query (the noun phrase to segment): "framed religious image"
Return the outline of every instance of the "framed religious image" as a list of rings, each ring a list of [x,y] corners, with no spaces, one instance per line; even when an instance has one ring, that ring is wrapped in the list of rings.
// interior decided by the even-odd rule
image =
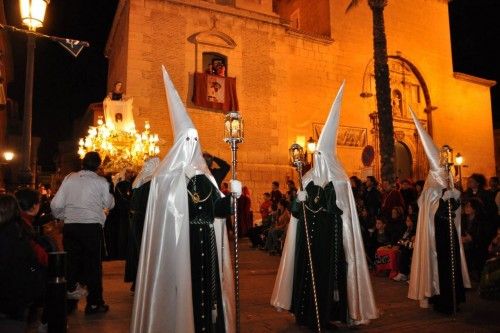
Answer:
[[[210,76],[207,76],[207,101],[217,103],[224,103],[225,101],[225,78],[217,76],[212,75],[208,75]]]
[[[363,128],[346,126],[339,126],[337,136],[337,145],[340,146],[356,148],[362,148],[366,146],[367,142],[367,129]],[[319,123],[313,123],[313,138],[317,141],[324,125]]]

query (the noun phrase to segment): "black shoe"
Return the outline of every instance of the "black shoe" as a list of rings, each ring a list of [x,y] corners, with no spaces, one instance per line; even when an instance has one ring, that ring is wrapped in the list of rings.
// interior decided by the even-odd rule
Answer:
[[[87,305],[85,309],[85,314],[88,315],[93,314],[104,313],[108,312],[109,308],[110,307],[106,304],[102,304],[100,305]]]

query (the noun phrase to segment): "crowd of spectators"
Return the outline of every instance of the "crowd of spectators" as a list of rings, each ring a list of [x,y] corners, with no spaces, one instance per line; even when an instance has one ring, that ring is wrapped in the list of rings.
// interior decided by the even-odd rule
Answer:
[[[47,265],[49,253],[56,251],[68,251],[68,283],[67,298],[74,311],[77,300],[87,296],[86,314],[103,313],[110,309],[103,300],[101,260],[125,259],[128,247],[127,241],[133,174],[125,170],[121,177],[107,180],[98,171],[100,161],[95,155],[84,160],[83,170],[69,175],[55,194],[48,185],[40,185],[38,189],[22,188],[10,194],[0,194],[0,331],[5,327],[11,332],[22,331],[25,324],[33,319],[33,313],[42,313],[35,320],[40,321],[40,332],[46,327],[45,311],[40,311],[46,304]],[[354,175],[350,179],[355,200],[368,262],[374,272],[386,274],[395,281],[407,281],[410,272],[413,244],[418,217],[418,199],[425,182],[406,180],[379,184],[375,177],[369,176],[363,181]],[[480,294],[487,298],[498,298],[499,292],[498,280],[492,281],[491,276],[500,272],[500,183],[498,177],[492,177],[488,183],[482,174],[472,174],[467,179],[467,186],[462,192],[461,238],[471,276],[481,287]],[[240,237],[248,237],[253,247],[266,251],[271,255],[281,255],[288,225],[296,206],[297,187],[290,179],[282,193],[279,181],[273,181],[269,192],[264,193],[259,203],[259,215],[253,216],[250,190],[244,186],[242,195],[238,200],[239,230]],[[227,184],[223,180],[231,168],[226,162],[206,153],[205,158],[224,194],[230,194]],[[76,203],[86,206],[86,211],[75,209]],[[228,227],[232,229],[233,221],[228,216]]]
[[[369,266],[375,273],[388,276],[395,281],[407,281],[410,273],[411,261],[418,217],[418,199],[425,183],[423,180],[413,181],[409,179],[397,180],[392,183],[383,181],[381,185],[374,176],[368,176],[364,181],[353,175],[350,180],[355,200]],[[473,173],[467,180],[466,188],[462,192],[461,201],[462,205],[461,238],[464,247],[469,270],[474,280],[478,282],[486,269],[492,269],[492,259],[499,257],[500,235],[499,213],[500,209],[500,182],[496,176],[489,179],[488,189],[484,175]],[[264,193],[260,205],[260,219],[247,233],[253,247],[268,251],[270,255],[280,255],[292,209],[296,204],[295,199],[297,190],[292,181],[287,182],[287,192],[282,194],[278,180],[271,183],[271,191]],[[498,281],[496,291],[498,296]],[[457,188],[461,188],[457,183]]]

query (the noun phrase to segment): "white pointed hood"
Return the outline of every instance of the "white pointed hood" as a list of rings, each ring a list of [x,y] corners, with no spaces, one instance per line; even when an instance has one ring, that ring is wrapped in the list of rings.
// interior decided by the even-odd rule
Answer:
[[[366,323],[370,320],[379,317],[370,280],[366,259],[355,201],[350,183],[346,173],[336,154],[337,130],[339,125],[340,111],[344,90],[344,82],[343,82],[332,105],[331,109],[320,136],[314,158],[314,167],[304,175],[302,183],[305,188],[311,180],[315,184],[323,187],[331,181],[335,189],[337,205],[343,211],[342,218],[342,226],[343,244],[347,269],[347,292],[349,315],[351,320],[357,323]],[[271,300],[271,304],[276,307],[289,310],[291,308],[295,258],[296,233],[298,220],[292,216],[288,229],[282,256]]]
[[[408,294],[408,298],[421,301],[432,296],[440,294],[440,283],[437,257],[435,233],[435,215],[438,209],[440,200],[442,196],[442,189],[447,188],[449,175],[440,164],[440,151],[417,118],[414,112],[409,108],[426,154],[429,161],[430,169],[423,190],[418,199],[419,210],[410,274],[410,280]],[[462,242],[459,243],[461,262],[461,270],[464,287],[470,288],[470,281]],[[455,217],[454,222],[458,235],[461,235],[461,212],[459,207],[455,213]]]
[[[202,173],[208,176],[217,187],[216,183],[210,173],[202,154],[202,150],[199,141],[198,132],[190,118],[182,101],[170,78],[170,77],[164,66],[162,66],[163,75],[168,105],[172,129],[174,134],[174,143],[168,154],[162,162],[156,172],[158,175],[162,173],[169,172],[180,167],[193,169],[198,173]],[[187,171],[190,173],[193,171]]]
[[[162,68],[172,128],[174,135],[174,143],[169,152],[156,169],[152,178],[145,219],[130,331],[136,333],[170,332],[175,333],[194,333],[190,255],[189,210],[187,195],[187,179],[197,174],[205,174],[217,189],[217,184],[209,171],[203,156],[197,132],[165,68]],[[226,231],[223,227],[226,220],[215,219],[214,224],[218,254],[226,332],[230,333],[234,332],[234,290],[229,247],[222,249],[221,243],[228,243]]]
[[[336,97],[330,109],[329,115],[321,132],[313,158],[313,167],[303,176],[303,184],[306,185],[311,181],[322,187],[331,181],[343,179],[347,180],[348,178],[342,165],[337,156],[336,150],[337,134],[340,118],[340,111],[342,103],[344,91],[345,81],[343,81],[339,89]]]
[[[447,188],[447,182],[449,177],[444,169],[440,164],[440,151],[433,141],[429,134],[424,128],[411,108],[410,106],[409,111],[412,116],[414,122],[418,133],[421,139],[421,142],[429,162],[430,169],[428,178],[426,184],[428,186],[440,186],[443,188]]]

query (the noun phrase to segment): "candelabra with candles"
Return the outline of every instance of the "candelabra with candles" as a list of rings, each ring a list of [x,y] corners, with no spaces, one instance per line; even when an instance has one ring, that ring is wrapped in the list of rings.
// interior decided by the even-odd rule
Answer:
[[[320,319],[316,288],[315,279],[314,267],[312,257],[310,239],[305,204],[306,203],[302,202],[302,206],[304,222],[304,227],[306,240],[306,244],[308,257],[308,264],[310,269],[311,277],[310,275],[311,280],[315,310],[317,325],[317,331],[321,333]],[[304,150],[298,143],[293,143],[289,150],[290,161],[291,165],[295,167],[297,171],[299,180],[298,178],[299,187],[300,191],[304,191],[302,180],[302,175],[304,163]]]
[[[237,154],[238,144],[243,142],[243,120],[240,114],[235,111],[227,113],[224,119],[224,141],[230,145],[232,156],[232,180],[237,180]],[[239,260],[238,237],[238,223],[237,198],[235,193],[232,193],[232,204],[234,212],[234,244],[235,248],[234,255],[234,267],[235,289],[236,319],[236,332],[240,332],[240,323],[239,278]]]
[[[88,151],[97,151],[103,161],[103,170],[106,172],[118,172],[125,168],[129,168],[138,171],[148,157],[157,156],[160,151],[158,144],[159,140],[158,134],[151,132],[149,122],[145,121],[144,131],[138,133],[135,128],[127,130],[119,130],[105,123],[100,116],[96,126],[90,126],[86,138],[80,138],[78,152],[80,158],[83,158]]]
[[[457,310],[456,285],[456,269],[455,265],[456,261],[455,240],[454,236],[455,232],[454,212],[452,206],[451,198],[447,199],[448,213],[448,218],[449,236],[450,248],[451,278],[453,302],[453,315],[456,315]],[[448,179],[448,186],[447,191],[454,191],[454,182],[453,178],[450,173],[451,169],[453,166],[453,152],[452,148],[445,144],[440,151],[440,164],[446,171]]]

